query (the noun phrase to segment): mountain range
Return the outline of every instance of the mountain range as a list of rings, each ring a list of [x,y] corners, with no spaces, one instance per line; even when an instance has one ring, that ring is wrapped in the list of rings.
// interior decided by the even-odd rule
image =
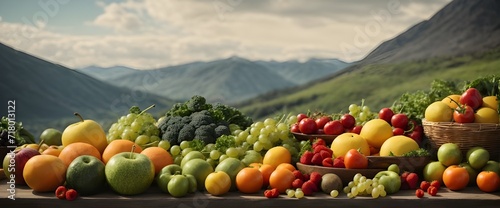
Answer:
[[[141,90],[154,94],[178,100],[187,100],[194,94],[202,95],[210,102],[232,103],[243,101],[268,92],[301,85],[330,75],[348,66],[348,63],[335,59],[311,59],[305,62],[293,61],[280,62],[272,61],[252,61],[235,56],[229,58],[207,62],[197,62],[174,66],[165,67],[151,70],[134,70],[129,68],[119,67],[106,68],[86,67],[79,71],[117,86]]]

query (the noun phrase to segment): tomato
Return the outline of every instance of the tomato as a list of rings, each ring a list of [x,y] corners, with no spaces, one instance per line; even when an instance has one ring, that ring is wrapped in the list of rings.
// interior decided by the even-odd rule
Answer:
[[[259,169],[247,167],[240,170],[236,176],[236,186],[237,188],[240,192],[249,194],[258,192],[262,187],[263,185],[263,176]]]
[[[297,123],[301,121],[302,119],[307,118],[309,117],[305,114],[301,113],[297,115]]]
[[[339,135],[343,133],[344,133],[345,130],[343,125],[342,124],[339,120],[333,120],[335,121],[331,121],[327,123],[326,123],[323,129],[325,133],[325,134],[332,135]]]
[[[455,165],[451,165],[445,169],[442,176],[444,185],[449,189],[453,191],[457,191],[463,189],[468,185],[469,181],[469,174],[465,168],[460,166]]]
[[[479,123],[498,123],[499,121],[499,116],[497,112],[497,111],[487,107],[482,107],[478,109],[474,115],[474,122]]]
[[[345,129],[350,129],[354,127],[356,123],[354,116],[353,116],[350,114],[344,114],[340,119],[341,124],[342,124]]]
[[[483,102],[482,96],[478,90],[474,88],[468,88],[461,96],[459,102],[464,105],[470,106],[471,107],[475,110],[482,106]]]
[[[309,118],[303,118],[299,123],[299,129],[301,133],[307,134],[311,134],[316,133],[318,129],[316,123],[313,119]]]
[[[400,128],[394,128],[393,130],[393,134],[394,136],[399,135],[404,135],[405,132],[404,129]]]
[[[294,123],[296,124],[292,124],[291,128],[290,126],[290,131],[293,133],[300,133],[300,131],[298,123]]]
[[[358,126],[353,127],[350,132],[352,133],[359,134],[360,134],[362,127],[361,125],[356,125]]]
[[[474,122],[474,111],[472,107],[467,105],[463,106],[459,105],[454,111],[453,116],[454,121],[460,123],[470,123]]]
[[[348,151],[344,157],[344,163],[346,168],[351,169],[366,169],[368,166],[368,160],[366,156],[362,154],[357,150],[356,149],[352,149]]]
[[[326,123],[332,120],[331,117],[327,116],[323,116],[321,117],[316,119],[315,121],[318,129],[322,129],[324,127]]]
[[[409,137],[416,141],[419,145],[421,144],[423,135],[423,132],[416,130],[413,131],[407,135]]]
[[[392,116],[390,124],[394,127],[397,128],[407,129],[406,128],[408,125],[409,120],[406,114],[399,113]]]
[[[500,176],[496,173],[492,171],[483,171],[478,174],[476,180],[478,188],[484,192],[493,192],[499,189],[500,187]]]
[[[230,177],[226,172],[222,171],[216,171],[211,173],[206,177],[205,182],[205,187],[208,193],[213,194],[211,195],[218,196],[226,193],[230,190],[231,184],[231,179]]]
[[[382,108],[379,112],[378,116],[379,118],[384,120],[390,124],[391,122],[392,117],[394,116],[394,112],[389,108]]]

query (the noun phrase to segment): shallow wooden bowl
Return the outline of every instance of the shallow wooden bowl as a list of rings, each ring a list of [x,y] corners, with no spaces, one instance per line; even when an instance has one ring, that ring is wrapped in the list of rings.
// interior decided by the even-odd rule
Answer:
[[[431,161],[431,156],[413,157],[391,156],[369,156],[367,157],[369,161],[368,166],[370,168],[377,168],[386,169],[392,164],[397,164],[399,167],[401,171],[417,172],[421,172],[426,165]]]
[[[313,142],[314,139],[319,138],[323,139],[327,145],[331,144],[332,142],[338,135],[334,135],[318,134],[312,134],[294,133],[292,131],[292,133],[297,140],[301,141],[305,140],[305,141],[309,140],[309,141]]]
[[[302,164],[303,163],[297,163],[296,165],[298,169],[299,170],[303,173],[319,172],[322,176],[323,175],[327,173],[333,173],[339,176],[343,182],[343,186],[345,186],[351,181],[352,181],[355,174],[360,173],[364,176],[368,178],[372,178],[379,172],[384,170],[386,169],[380,169],[376,168],[372,169],[353,169],[339,168],[335,168],[319,166]]]

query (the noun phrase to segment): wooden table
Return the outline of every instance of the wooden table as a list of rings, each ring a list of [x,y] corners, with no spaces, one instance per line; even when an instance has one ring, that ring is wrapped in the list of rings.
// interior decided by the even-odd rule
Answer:
[[[85,208],[118,207],[122,208],[129,207],[137,208],[148,207],[176,207],[183,208],[194,207],[198,208],[219,207],[257,208],[264,207],[292,207],[294,208],[305,207],[421,207],[427,208],[434,207],[454,207],[454,206],[475,208],[482,207],[500,207],[500,192],[491,193],[483,193],[477,188],[468,188],[459,192],[454,192],[444,188],[440,189],[438,195],[433,197],[426,194],[422,199],[416,198],[414,190],[404,190],[392,195],[376,199],[369,197],[357,197],[349,200],[343,192],[338,198],[333,198],[326,194],[321,193],[317,193],[313,196],[300,199],[292,198],[287,198],[284,194],[276,199],[268,199],[264,197],[262,193],[250,195],[236,192],[232,192],[220,197],[214,197],[209,194],[200,192],[195,193],[182,198],[174,198],[167,194],[161,192],[156,186],[152,186],[148,191],[142,194],[133,196],[120,196],[111,191],[107,191],[97,195],[85,197],[80,196],[74,201],[58,200],[52,192],[46,193],[34,193],[29,187],[17,185],[16,190],[15,200],[7,199],[7,180],[4,179],[0,181],[0,207],[4,208],[23,207],[64,208],[62,207],[76,208],[81,207]]]

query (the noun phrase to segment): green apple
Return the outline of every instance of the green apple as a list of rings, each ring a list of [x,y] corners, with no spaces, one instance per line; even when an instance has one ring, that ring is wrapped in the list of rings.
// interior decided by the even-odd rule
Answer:
[[[162,168],[161,170],[157,175],[155,179],[158,186],[162,191],[168,193],[168,183],[173,175],[182,173],[182,169],[179,165],[175,164],[171,164]]]
[[[234,191],[235,190],[237,189],[236,184],[236,176],[240,170],[241,170],[246,167],[244,163],[239,160],[231,157],[226,159],[221,162],[216,166],[215,171],[222,171],[226,173],[230,176],[231,181],[231,185],[230,190]]]
[[[469,163],[463,162],[458,165],[466,169],[469,175],[469,181],[468,186],[475,186],[476,184],[476,178],[478,174],[478,171],[471,167]]]
[[[398,165],[396,164],[391,164],[388,168],[389,171],[392,171],[398,174],[400,173],[400,169]]]
[[[245,156],[244,157],[241,161],[247,166],[253,163],[262,163],[263,159],[263,156],[258,152],[254,150],[249,150],[245,152]]]
[[[145,192],[149,188],[153,181],[155,176],[154,166],[151,160],[145,155],[133,152],[123,152],[117,154],[112,157],[105,166],[105,173],[106,179],[110,187],[116,192],[123,195],[136,195]]]
[[[65,128],[65,129],[62,133],[61,139],[63,147],[73,143],[78,142],[82,142],[90,144],[97,148],[101,154],[102,154],[108,143],[107,144],[106,134],[100,124],[92,120],[84,120],[79,113],[74,114],[79,117],[80,121],[76,123],[71,124]]]
[[[384,186],[384,190],[385,190],[387,194],[391,194],[395,193],[400,190],[401,184],[401,180],[399,174],[396,173],[392,171],[381,171],[376,174],[374,178],[378,178],[378,183]]]
[[[486,164],[489,160],[490,154],[489,156],[489,152],[485,149],[481,147],[474,147],[470,149],[469,149],[466,155],[467,161],[473,168],[477,170],[481,170]]]
[[[170,180],[167,186],[168,191],[172,196],[177,197],[182,197],[188,194],[189,190],[189,180],[183,175],[173,175]]]
[[[497,173],[499,176],[500,174],[500,163],[492,160],[490,160],[485,164],[487,165],[483,166],[482,171],[491,171]]]
[[[15,184],[26,185],[26,183],[24,179],[23,174],[24,167],[27,161],[34,156],[40,155],[40,152],[35,149],[31,148],[21,148],[23,149],[13,150],[4,157],[3,164],[3,168],[5,175],[7,179],[11,179]],[[11,174],[15,174],[12,177]]]
[[[91,195],[99,193],[104,190],[106,182],[105,170],[105,166],[103,162],[97,158],[93,156],[89,155],[81,155],[76,158],[72,161],[68,167],[66,174],[66,182],[67,186],[76,190],[80,194],[84,196]]]
[[[210,173],[214,172],[214,170],[212,166],[206,160],[198,158],[193,159],[186,162],[186,163],[182,169],[182,174],[189,174],[193,175],[196,179],[198,188],[198,190],[202,191],[205,187],[204,186],[206,178]]]
[[[57,146],[62,145],[62,132],[56,129],[52,128],[48,128],[43,131],[40,136],[40,140],[43,140],[45,144],[49,145],[55,145]]]
[[[458,165],[462,160],[463,156],[461,151],[458,145],[454,143],[445,143],[440,146],[437,152],[437,157],[438,161],[442,163],[443,165],[447,167],[453,165]]]
[[[184,167],[185,163],[190,160],[197,158],[204,159],[206,159],[204,155],[204,154],[199,151],[192,151],[188,153],[182,158],[180,165],[181,168]]]
[[[437,161],[434,161],[429,163],[424,167],[423,172],[424,180],[427,181],[431,181],[436,180],[442,183],[442,176],[446,168],[441,162]]]

